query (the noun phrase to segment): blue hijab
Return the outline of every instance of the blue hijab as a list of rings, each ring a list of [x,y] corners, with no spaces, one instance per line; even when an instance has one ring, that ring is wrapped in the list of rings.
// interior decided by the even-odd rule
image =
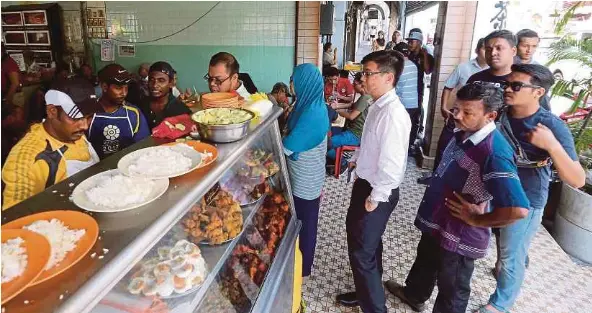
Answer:
[[[287,122],[288,130],[288,135],[283,139],[283,143],[286,149],[295,152],[289,157],[294,160],[298,160],[298,153],[310,150],[320,144],[324,139],[328,131],[330,126],[327,109],[324,99],[324,84],[322,76],[318,68],[312,64],[308,63],[299,65],[294,69],[293,76],[294,90],[296,98],[296,102]]]

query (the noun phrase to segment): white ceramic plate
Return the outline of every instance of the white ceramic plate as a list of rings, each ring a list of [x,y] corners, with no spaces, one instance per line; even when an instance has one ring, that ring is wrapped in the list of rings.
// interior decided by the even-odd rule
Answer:
[[[117,169],[113,169],[97,174],[86,179],[75,188],[72,194],[72,201],[79,207],[92,212],[121,212],[137,208],[153,201],[165,193],[169,186],[169,179],[162,179],[152,180],[155,184],[146,200],[140,203],[136,203],[123,207],[110,207],[98,205],[90,200],[86,195],[86,191],[96,186],[98,181],[105,176],[113,176],[122,173]],[[131,178],[138,180],[138,184],[140,184],[148,178]]]
[[[200,166],[202,158],[201,154],[190,146],[181,143],[173,145],[164,145],[146,148],[135,151],[128,154],[119,160],[118,165],[118,169],[124,174],[131,177],[135,176],[153,179],[171,178],[183,175],[194,170]],[[165,175],[158,176],[144,175],[138,175],[129,171],[129,167],[132,162],[142,155],[156,149],[163,149],[165,148],[171,148],[187,157],[191,159],[191,165],[189,169],[182,171],[168,173]]]

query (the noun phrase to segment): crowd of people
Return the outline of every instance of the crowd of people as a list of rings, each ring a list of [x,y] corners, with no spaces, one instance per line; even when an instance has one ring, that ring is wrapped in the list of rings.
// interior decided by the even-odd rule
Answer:
[[[526,29],[515,34],[506,30],[495,31],[478,41],[474,59],[459,65],[445,82],[440,111],[447,124],[440,137],[433,173],[420,181],[428,186],[418,209],[415,225],[421,232],[416,258],[404,283],[393,280],[382,281],[382,235],[397,204],[399,188],[405,171],[407,152],[417,133],[423,93],[423,76],[433,71],[434,59],[421,44],[423,37],[420,29],[412,29],[404,42],[396,31],[384,50],[373,52],[362,60],[364,70],[355,77],[354,82],[361,81],[357,94],[369,96],[359,107],[355,101],[348,115],[366,107],[367,112],[359,137],[348,128],[329,142],[329,148],[343,144],[360,146],[348,164],[358,177],[354,183],[346,220],[348,251],[356,291],[336,295],[337,302],[346,306],[359,306],[362,312],[387,312],[384,288],[418,312],[423,311],[436,285],[439,291],[432,312],[465,312],[470,295],[470,285],[475,260],[485,256],[492,231],[496,236],[497,262],[492,272],[498,283],[488,302],[478,309],[478,313],[509,312],[518,297],[528,263],[528,248],[541,223],[544,206],[547,201],[552,165],[564,182],[579,189],[585,183],[585,174],[575,151],[573,138],[564,122],[550,112],[548,94],[555,81],[552,72],[533,58],[539,41],[537,33]],[[455,89],[457,98],[451,104],[451,95]],[[332,104],[331,108],[341,109],[346,106]]]
[[[399,189],[403,181],[410,149],[421,127],[424,75],[434,71],[434,58],[422,44],[423,35],[420,29],[412,29],[404,42],[399,31],[393,34],[392,40],[362,59],[363,69],[350,80],[349,72],[336,69],[336,52],[329,43],[324,45],[323,72],[313,63],[295,66],[289,85],[277,83],[267,97],[285,110],[278,123],[284,131],[283,150],[286,157],[297,219],[302,221],[299,243],[303,256],[302,273],[304,277],[312,275],[321,197],[328,164],[336,158],[336,147],[357,146],[355,153],[341,168],[350,170],[355,179],[345,222],[349,257],[355,291],[337,295],[337,302],[347,306],[359,306],[363,312],[387,312],[385,288],[416,311],[422,311],[437,284],[438,292],[433,311],[446,313],[465,312],[470,294],[470,283],[475,261],[486,254],[492,227],[496,235],[498,261],[494,273],[497,279],[496,291],[478,313],[509,312],[519,293],[528,260],[528,247],[539,226],[546,201],[552,163],[563,181],[575,187],[583,186],[586,175],[577,160],[572,136],[564,123],[548,111],[546,96],[554,82],[552,72],[532,59],[539,38],[531,31],[520,31],[517,37],[507,30],[495,31],[478,41],[475,59],[458,66],[446,82],[442,97],[441,112],[448,125],[441,134],[434,172],[423,181],[428,184],[414,223],[422,234],[417,249],[417,256],[404,284],[390,279],[383,284],[382,236],[399,200]],[[149,65],[143,63],[135,76],[119,64],[110,64],[101,69],[95,79],[88,71],[76,78],[57,78],[44,94],[44,119],[29,126],[27,131],[11,150],[3,166],[3,210],[42,191],[46,188],[149,136],[165,118],[192,113],[174,92],[177,79],[176,72],[168,62],[160,61]],[[205,78],[211,92],[234,92],[247,99],[256,89],[233,55],[221,51],[211,57]],[[347,120],[344,127],[330,127],[338,115]],[[458,90],[453,104],[449,98],[454,89]]]

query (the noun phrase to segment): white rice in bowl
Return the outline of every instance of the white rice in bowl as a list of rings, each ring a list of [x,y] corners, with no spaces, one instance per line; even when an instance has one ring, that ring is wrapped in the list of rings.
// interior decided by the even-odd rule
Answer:
[[[106,175],[98,179],[95,186],[85,191],[87,198],[96,205],[111,208],[122,208],[145,202],[150,195],[156,184],[152,180],[140,178],[131,178],[121,174],[114,175]]]
[[[57,219],[51,219],[50,221],[44,220],[37,221],[23,228],[45,236],[49,242],[51,247],[51,256],[44,270],[48,270],[59,264],[65,257],[67,253],[74,250],[78,241],[84,236],[86,230],[82,229],[70,229],[62,223],[64,222]]]
[[[23,239],[19,237],[7,240],[6,242],[1,244],[1,283],[3,284],[9,282],[22,275],[26,268],[28,261]]]
[[[181,149],[192,149],[191,147],[185,144],[180,144],[173,146],[165,146],[159,147],[149,150],[145,153],[140,155],[130,162],[128,169],[129,173],[135,176],[141,176],[162,177],[186,171],[190,169],[192,165],[192,160],[184,155],[181,151]]]

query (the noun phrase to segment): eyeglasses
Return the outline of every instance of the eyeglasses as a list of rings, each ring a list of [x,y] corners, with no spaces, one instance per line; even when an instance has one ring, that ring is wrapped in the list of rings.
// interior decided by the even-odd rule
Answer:
[[[388,73],[388,71],[380,71],[372,72],[365,71],[361,72],[362,76],[369,77],[373,75],[385,73]]]
[[[205,74],[203,78],[209,83],[214,82],[214,84],[219,86],[220,85],[224,83],[226,81],[231,77],[231,75],[222,80],[216,77],[210,77],[209,74]]]
[[[517,92],[521,90],[523,88],[534,88],[532,89],[543,88],[540,86],[536,85],[524,84],[526,83],[515,81],[517,82],[505,82],[505,88],[510,87],[512,91]]]

